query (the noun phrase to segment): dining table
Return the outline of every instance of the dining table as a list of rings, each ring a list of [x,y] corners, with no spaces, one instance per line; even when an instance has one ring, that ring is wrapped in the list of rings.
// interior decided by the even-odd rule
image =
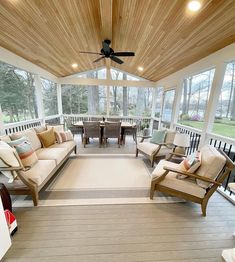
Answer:
[[[122,144],[125,144],[125,134],[126,132],[124,131],[136,128],[136,123],[131,123],[122,121],[121,124],[121,140]],[[79,130],[81,134],[82,141],[83,141],[83,137],[84,129],[83,121],[79,121],[72,124],[77,127],[77,128],[81,130]],[[100,127],[103,129],[105,125],[105,122],[107,121],[100,121]],[[108,120],[107,122],[109,122]]]

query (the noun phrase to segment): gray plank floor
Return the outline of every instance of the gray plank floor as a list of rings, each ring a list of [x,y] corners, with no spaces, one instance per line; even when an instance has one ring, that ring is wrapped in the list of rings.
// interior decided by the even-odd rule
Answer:
[[[43,261],[60,262],[64,261],[69,262],[92,262],[159,261],[221,261],[221,255],[222,249],[235,247],[235,243],[232,234],[235,229],[235,210],[234,206],[217,193],[212,198],[209,204],[207,217],[202,217],[199,205],[191,203],[158,204],[114,205],[80,206],[42,207],[30,208],[19,208],[14,211],[18,220],[19,230],[13,238],[13,244],[3,262],[29,262]]]

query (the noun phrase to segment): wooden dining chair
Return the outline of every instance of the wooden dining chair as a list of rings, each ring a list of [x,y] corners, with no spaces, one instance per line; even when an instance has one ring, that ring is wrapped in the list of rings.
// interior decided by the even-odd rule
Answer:
[[[106,144],[107,146],[107,139],[110,138],[117,138],[118,140],[118,145],[120,148],[121,140],[121,122],[105,122],[103,138],[105,146]]]
[[[83,141],[84,149],[90,137],[91,138],[99,138],[99,146],[101,146],[102,140],[101,132],[100,123],[99,121],[85,121],[83,122],[84,130],[84,136]]]

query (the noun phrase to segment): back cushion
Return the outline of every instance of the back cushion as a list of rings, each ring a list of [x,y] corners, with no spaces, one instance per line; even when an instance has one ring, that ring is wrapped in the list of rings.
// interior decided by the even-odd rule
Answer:
[[[41,148],[41,143],[34,129],[29,129],[24,131],[16,133],[15,133],[11,135],[11,139],[14,140],[18,139],[24,136],[27,138],[31,145],[34,151],[35,151],[40,148]]]
[[[170,130],[167,130],[165,138],[165,143],[168,144],[173,144],[174,139],[175,137],[176,131],[174,130],[168,129]]]
[[[200,176],[204,176],[212,179],[216,179],[216,178],[219,174],[223,168],[226,162],[226,160],[224,156],[217,151],[217,149],[209,145],[206,145],[201,148],[201,165],[197,171],[196,173]],[[197,184],[203,188],[207,188],[211,184],[197,179]]]
[[[37,126],[39,127],[34,127],[34,129],[36,133],[40,133],[46,131],[47,130],[46,126]]]
[[[2,135],[4,136],[0,136],[0,141],[3,141],[7,143],[11,141],[11,138],[7,135]]]
[[[61,125],[57,125],[53,126],[47,125],[47,130],[51,129],[52,128],[53,128],[55,132],[64,132],[64,127],[61,123]]]

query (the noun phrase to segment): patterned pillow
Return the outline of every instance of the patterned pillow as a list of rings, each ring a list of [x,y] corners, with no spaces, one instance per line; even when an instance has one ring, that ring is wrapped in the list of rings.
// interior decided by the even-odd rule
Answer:
[[[15,146],[15,148],[19,156],[24,167],[31,167],[38,162],[38,158],[30,143],[27,141],[25,141],[20,144]]]
[[[200,151],[197,151],[190,155],[181,162],[179,166],[182,171],[187,171],[189,173],[195,173],[196,170],[200,167],[201,163],[201,155]],[[188,177],[187,176],[183,175],[180,175],[176,177],[178,178],[181,179]]]
[[[61,132],[55,132],[56,139],[59,144],[63,143],[64,142],[73,140],[73,136],[70,130],[69,131]]]
[[[34,165],[38,160],[37,156],[30,143],[25,136],[21,138],[7,143],[11,146],[15,148],[24,167],[30,167]]]

